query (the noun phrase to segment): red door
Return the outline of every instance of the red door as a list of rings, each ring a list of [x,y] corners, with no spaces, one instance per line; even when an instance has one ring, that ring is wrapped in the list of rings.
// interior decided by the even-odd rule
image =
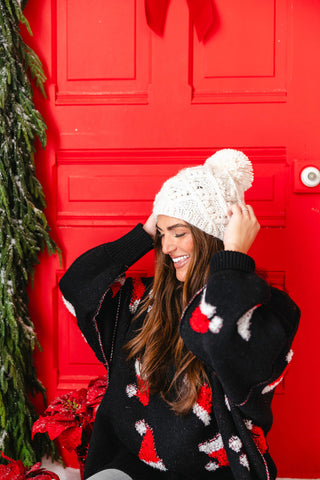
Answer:
[[[301,327],[294,345],[295,356],[283,386],[278,388],[274,401],[275,422],[270,437],[270,447],[277,463],[280,477],[319,477],[320,422],[317,407],[320,391],[318,375],[320,364],[318,352],[319,322],[318,278],[320,271],[319,239],[320,227],[320,187],[303,186],[299,173],[307,166],[320,167],[320,141],[318,133],[320,64],[316,52],[320,51],[320,3],[316,0],[215,1],[215,26],[205,44],[199,42],[190,23],[186,0],[171,0],[163,38],[158,37],[147,27],[143,0],[47,0],[40,2],[29,0],[26,11],[34,33],[33,46],[40,56],[46,69],[48,100],[35,97],[48,125],[48,147],[37,155],[38,175],[45,189],[48,205],[47,216],[65,257],[62,271],[57,260],[43,255],[36,273],[35,286],[30,296],[33,317],[44,351],[37,354],[38,373],[48,389],[48,396],[51,401],[57,393],[87,384],[89,379],[103,372],[62,304],[56,285],[64,270],[82,252],[92,246],[118,237],[150,213],[154,196],[164,179],[178,171],[181,167],[200,163],[218,148],[231,147],[243,149],[254,162],[255,183],[247,198],[254,207],[263,227],[251,252],[258,265],[268,271],[273,282],[285,287],[302,309]],[[135,266],[137,272],[152,273],[152,257],[148,255]]]

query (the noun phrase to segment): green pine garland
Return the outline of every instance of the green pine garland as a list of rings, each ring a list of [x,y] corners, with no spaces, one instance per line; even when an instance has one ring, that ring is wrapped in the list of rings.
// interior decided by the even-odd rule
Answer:
[[[44,213],[45,201],[42,187],[36,177],[33,156],[35,150],[34,143],[37,136],[44,148],[46,141],[46,126],[40,114],[35,108],[33,101],[33,94],[28,74],[32,76],[44,94],[43,83],[45,79],[40,61],[36,55],[22,40],[19,28],[20,23],[24,23],[31,35],[30,27],[23,14],[20,0],[0,0],[0,279],[0,449],[9,457],[22,460],[25,465],[31,465],[42,458],[44,454],[51,455],[54,460],[58,457],[54,444],[44,436],[31,442],[31,431],[33,423],[38,417],[29,397],[37,392],[41,392],[45,399],[45,389],[37,377],[33,361],[33,351],[37,342],[33,324],[29,315],[26,289],[35,266],[38,262],[38,254],[46,247],[50,254],[58,251],[56,244],[51,240],[47,223]]]

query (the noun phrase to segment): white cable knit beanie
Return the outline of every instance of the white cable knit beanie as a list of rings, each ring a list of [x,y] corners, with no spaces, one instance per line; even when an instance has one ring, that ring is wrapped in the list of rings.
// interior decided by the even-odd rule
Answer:
[[[228,209],[231,204],[244,202],[244,192],[251,187],[253,180],[253,170],[251,162],[243,152],[232,149],[224,149],[218,151],[207,159],[203,165],[183,169],[175,176],[166,181],[154,199],[153,212],[156,222],[158,215],[165,215],[183,220],[211,235],[223,240],[225,228],[229,220]]]

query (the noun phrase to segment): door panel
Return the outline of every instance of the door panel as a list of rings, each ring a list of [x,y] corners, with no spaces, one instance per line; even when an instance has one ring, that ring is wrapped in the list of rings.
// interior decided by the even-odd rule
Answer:
[[[57,28],[56,32],[57,67],[56,104],[62,105],[124,103],[146,103],[147,99],[149,65],[150,33],[141,28],[141,23],[144,19],[141,2],[134,0],[122,0],[115,2],[107,2],[100,0],[93,2],[70,0],[57,0]]]
[[[191,50],[192,60],[193,103],[286,102],[286,56],[288,36],[288,26],[289,4],[284,1],[264,1],[256,3],[249,0],[240,3],[234,0],[225,5],[220,1],[218,11],[218,25],[211,39],[204,44],[197,42],[193,35],[192,40],[192,46]]]
[[[314,0],[215,1],[215,25],[206,42],[200,44],[190,22],[186,0],[171,0],[163,37],[158,37],[147,27],[143,0],[97,0],[93,2],[69,0],[29,0],[26,9],[34,34],[31,44],[40,56],[47,73],[48,100],[43,100],[36,92],[36,101],[48,124],[48,146],[44,152],[39,149],[36,160],[38,176],[44,187],[48,203],[47,214],[55,237],[63,250],[64,262],[61,268],[57,259],[43,255],[35,276],[35,288],[30,293],[30,307],[44,352],[36,354],[39,375],[48,389],[49,401],[57,394],[88,383],[89,379],[104,372],[76,328],[74,319],[63,306],[57,286],[62,273],[81,252],[97,244],[117,238],[138,222],[143,222],[150,212],[154,196],[165,179],[184,167],[201,163],[218,148],[229,147],[242,149],[254,162],[255,182],[247,197],[255,209],[262,228],[251,252],[259,267],[266,270],[272,283],[287,289],[302,309],[301,326],[294,344],[295,356],[283,385],[278,387],[274,402],[275,423],[269,437],[271,451],[279,467],[279,477],[316,478],[320,473],[317,449],[320,442],[320,421],[310,400],[319,397],[318,313],[320,188],[305,187],[300,180],[300,170],[309,165],[319,166],[320,146],[318,131],[320,104],[319,90],[320,65],[314,52],[320,51],[320,3]],[[134,266],[133,274],[152,274],[153,255],[149,254]]]

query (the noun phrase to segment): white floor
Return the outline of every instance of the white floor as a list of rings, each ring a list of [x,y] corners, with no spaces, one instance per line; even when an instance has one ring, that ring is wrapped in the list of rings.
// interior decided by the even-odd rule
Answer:
[[[42,463],[42,467],[46,468],[46,469],[55,473],[58,475],[60,480],[80,480],[80,471],[77,469],[68,467],[64,468],[64,467],[57,463],[52,463],[50,459],[43,459]]]
[[[48,470],[52,471],[58,475],[60,480],[80,480],[80,475],[79,470],[70,467],[64,468],[60,465],[56,463],[52,463],[51,460],[44,459],[42,463],[42,466]],[[280,478],[277,480],[308,480],[306,479],[280,479]]]

